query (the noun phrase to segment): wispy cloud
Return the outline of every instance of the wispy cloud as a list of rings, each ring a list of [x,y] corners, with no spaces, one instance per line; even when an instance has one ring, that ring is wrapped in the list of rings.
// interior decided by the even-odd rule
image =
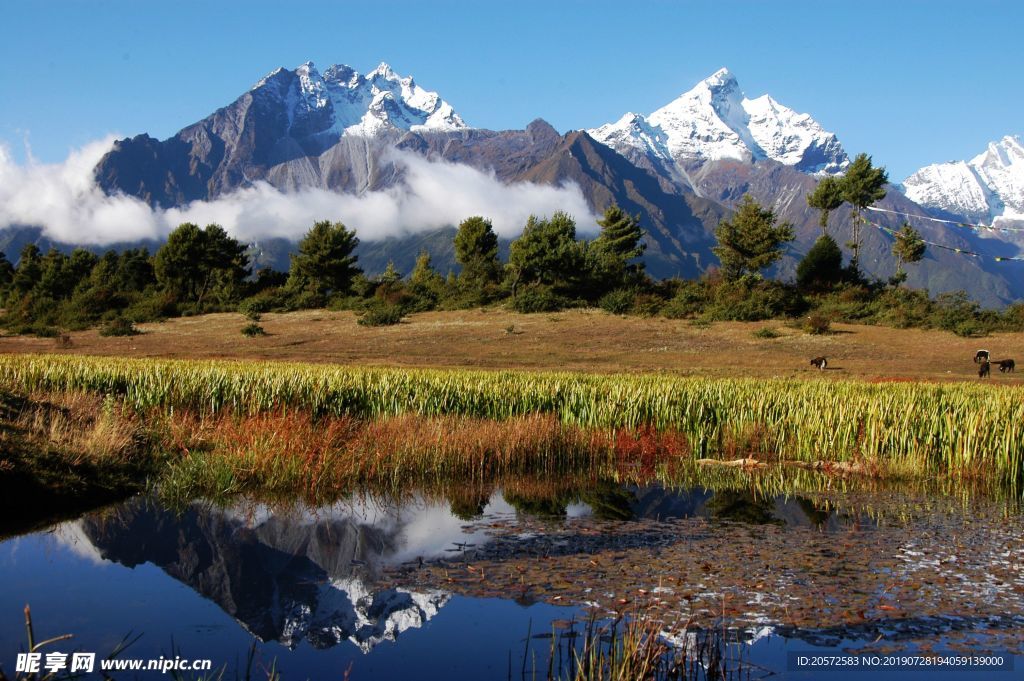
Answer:
[[[404,170],[402,183],[386,190],[353,195],[313,187],[285,193],[262,181],[209,201],[197,201],[179,208],[153,209],[139,199],[123,195],[107,195],[96,183],[92,169],[113,144],[113,136],[74,150],[63,163],[43,164],[30,158],[25,164],[16,164],[8,148],[0,145],[0,228],[16,225],[41,227],[48,238],[65,243],[99,245],[163,237],[181,222],[218,223],[240,240],[251,241],[273,237],[299,239],[316,220],[340,220],[356,230],[361,239],[371,241],[454,225],[472,214],[490,217],[499,236],[516,237],[531,214],[548,215],[561,209],[575,217],[581,233],[595,232],[597,222],[577,184],[558,187],[528,183],[505,184],[492,175],[461,164],[426,159],[410,152],[392,151],[390,160]]]

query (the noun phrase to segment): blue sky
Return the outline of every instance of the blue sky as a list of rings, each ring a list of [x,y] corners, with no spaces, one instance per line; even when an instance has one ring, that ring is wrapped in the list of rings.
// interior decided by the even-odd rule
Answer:
[[[768,93],[787,106],[810,114],[837,135],[851,154],[866,150],[898,180],[924,164],[974,156],[991,140],[1022,132],[1024,54],[1018,33],[1024,24],[1024,3],[977,0],[958,2],[795,2],[557,2],[426,1],[410,2],[165,2],[0,0],[0,138],[21,160],[26,136],[37,159],[47,162],[63,160],[69,150],[111,133],[130,135],[147,132],[162,139],[229,103],[272,69],[312,60],[321,67],[344,62],[365,73],[383,60],[448,100],[471,126],[518,129],[540,116],[562,131],[614,121],[627,111],[650,113],[722,66],[732,69],[748,97]]]

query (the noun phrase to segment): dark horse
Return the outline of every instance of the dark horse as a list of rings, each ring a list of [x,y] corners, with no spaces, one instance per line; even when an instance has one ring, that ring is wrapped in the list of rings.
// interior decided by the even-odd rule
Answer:
[[[974,360],[975,363],[981,363],[982,361],[989,362],[990,355],[989,350],[977,350]]]
[[[981,362],[980,365],[978,374],[980,378],[990,377],[990,362],[986,359]]]
[[[1000,372],[1002,373],[1015,372],[1015,361],[1012,359],[1003,359],[995,362],[998,366]]]
[[[827,360],[825,356],[821,356],[810,360],[810,364],[816,367],[820,370],[825,370],[827,366]]]

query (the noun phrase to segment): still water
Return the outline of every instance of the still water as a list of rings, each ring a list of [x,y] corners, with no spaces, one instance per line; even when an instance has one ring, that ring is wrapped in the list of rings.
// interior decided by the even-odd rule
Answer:
[[[594,618],[645,612],[681,650],[693,643],[693,631],[721,631],[727,656],[741,661],[741,678],[821,678],[826,672],[793,669],[790,654],[853,653],[882,656],[930,652],[1002,655],[1016,670],[964,669],[868,672],[874,677],[1020,678],[1024,671],[1024,525],[1017,506],[978,498],[924,496],[891,492],[767,496],[744,490],[672,489],[599,483],[568,494],[503,490],[443,495],[413,492],[389,500],[366,493],[326,507],[276,506],[240,499],[227,505],[198,501],[172,510],[153,497],[136,498],[0,543],[0,668],[13,677],[16,655],[26,645],[22,607],[31,605],[37,640],[70,632],[75,637],[49,649],[92,651],[103,657],[127,637],[141,636],[120,657],[208,658],[231,679],[244,672],[248,653],[255,643],[254,678],[264,678],[271,665],[288,679],[505,679],[547,678],[548,656]],[[827,677],[867,678],[864,672],[828,670]],[[123,678],[160,678],[159,672],[143,672]]]

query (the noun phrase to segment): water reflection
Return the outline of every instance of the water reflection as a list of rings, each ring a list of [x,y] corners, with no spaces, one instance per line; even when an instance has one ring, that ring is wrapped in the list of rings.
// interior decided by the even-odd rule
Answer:
[[[749,490],[625,485],[605,481],[578,488],[521,485],[501,491],[462,487],[446,493],[412,493],[395,500],[367,494],[329,507],[275,507],[243,500],[227,507],[200,501],[172,510],[153,499],[136,499],[58,526],[57,537],[93,564],[112,563],[134,569],[150,564],[216,605],[257,638],[295,649],[304,641],[317,650],[336,647],[347,640],[365,652],[436,619],[459,597],[518,603],[588,604],[600,617],[635,607],[650,608],[667,622],[690,621],[699,626],[731,625],[751,645],[770,631],[818,646],[841,647],[852,641],[914,641],[941,636],[946,642],[981,631],[1000,644],[1024,632],[1024,571],[1015,557],[1024,546],[1019,520],[985,503],[972,507],[913,504],[893,496],[870,496],[855,503],[841,495],[761,495]],[[509,632],[511,648],[523,632]]]

